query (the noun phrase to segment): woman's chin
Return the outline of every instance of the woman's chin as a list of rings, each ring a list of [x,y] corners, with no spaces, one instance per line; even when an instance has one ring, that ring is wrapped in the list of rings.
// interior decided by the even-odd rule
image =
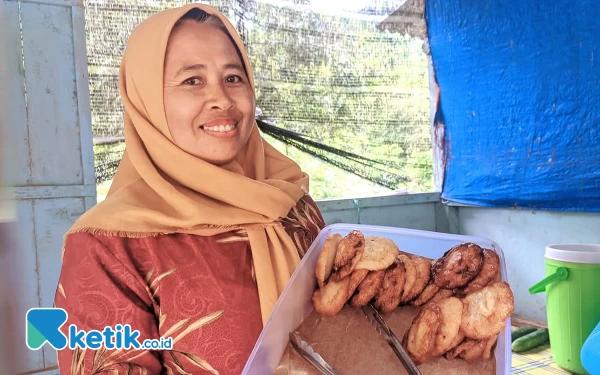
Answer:
[[[226,165],[235,159],[237,155],[237,151],[236,153],[234,149],[229,152],[221,152],[223,153],[209,155],[196,153],[195,156],[200,159],[206,162],[216,166],[222,166]]]

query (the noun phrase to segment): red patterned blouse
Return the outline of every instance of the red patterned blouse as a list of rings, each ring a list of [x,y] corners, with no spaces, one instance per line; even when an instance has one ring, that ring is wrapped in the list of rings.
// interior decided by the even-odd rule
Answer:
[[[61,273],[54,304],[68,312],[68,319],[62,328],[66,335],[70,324],[75,324],[79,330],[94,330],[103,331],[105,327],[127,324],[141,333],[137,341],[172,337],[172,350],[93,350],[67,349],[58,351],[60,374],[222,374],[240,374],[262,329],[262,322],[257,287],[254,279],[250,246],[245,232],[234,232],[211,237],[180,234],[141,238],[125,238],[77,233],[70,236],[66,245]],[[309,196],[304,196],[284,220],[284,227],[295,243],[302,257],[325,224],[316,204]]]

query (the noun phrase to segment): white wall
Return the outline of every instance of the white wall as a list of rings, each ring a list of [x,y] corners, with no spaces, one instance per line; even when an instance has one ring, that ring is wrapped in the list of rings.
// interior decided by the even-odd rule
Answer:
[[[546,322],[545,293],[530,295],[527,289],[545,277],[544,253],[546,245],[560,243],[600,243],[600,214],[534,211],[523,211],[511,209],[499,209],[460,207],[458,213],[460,234],[472,235],[486,237],[498,243],[505,253],[509,280],[515,295],[515,313],[533,319]]]
[[[18,367],[19,372],[33,371],[56,366],[56,353],[47,346],[38,351],[30,351],[25,344],[25,313],[31,307],[52,307],[61,264],[61,254],[63,235],[78,217],[95,203],[96,195],[89,100],[83,2],[76,0],[0,0],[0,18],[3,58],[0,79],[0,101],[4,105],[0,110],[0,139],[11,144],[10,169],[2,182],[10,185],[18,224],[15,228],[13,255],[18,258],[11,262],[15,276],[14,285],[18,285],[23,293],[14,292],[19,299],[17,314],[22,324],[17,325],[19,340],[14,343],[14,348],[26,358]]]
[[[351,223],[386,226],[435,231],[450,233],[457,233],[458,227],[456,208],[446,207],[440,203],[440,193],[421,193],[423,194],[395,195],[354,199],[317,200],[317,203],[327,224],[344,223]]]

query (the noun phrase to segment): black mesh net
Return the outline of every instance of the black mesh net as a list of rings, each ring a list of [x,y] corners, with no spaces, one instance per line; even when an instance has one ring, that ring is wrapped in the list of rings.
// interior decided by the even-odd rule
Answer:
[[[215,0],[202,2],[221,10],[236,27],[246,46],[254,71],[257,93],[258,118],[263,136],[276,147],[298,162],[311,177],[312,194],[317,198],[368,195],[406,189],[412,192],[432,191],[433,187],[427,54],[423,50],[425,34],[422,0],[354,0],[323,2],[304,0],[287,1],[283,0]],[[85,0],[87,41],[97,183],[107,185],[113,176],[123,151],[122,107],[118,90],[118,71],[122,53],[132,29],[150,15],[160,10],[190,3],[186,1],[121,0],[117,1]]]

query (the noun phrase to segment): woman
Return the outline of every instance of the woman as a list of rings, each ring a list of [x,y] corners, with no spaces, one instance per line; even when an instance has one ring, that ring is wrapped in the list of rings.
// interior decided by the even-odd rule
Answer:
[[[58,352],[60,373],[75,374],[142,373],[239,374],[243,367],[278,297],[299,261],[325,223],[308,192],[308,178],[295,163],[277,151],[262,139],[254,119],[255,105],[254,83],[248,58],[238,35],[225,17],[211,7],[195,4],[156,14],[138,26],[131,36],[124,54],[120,74],[120,89],[125,108],[126,150],[106,200],[85,213],[66,234],[62,269],[54,305],[67,311],[69,320],[61,327],[66,334],[70,324],[86,331],[127,324],[140,332],[139,341],[172,337],[172,350],[63,350]]]

